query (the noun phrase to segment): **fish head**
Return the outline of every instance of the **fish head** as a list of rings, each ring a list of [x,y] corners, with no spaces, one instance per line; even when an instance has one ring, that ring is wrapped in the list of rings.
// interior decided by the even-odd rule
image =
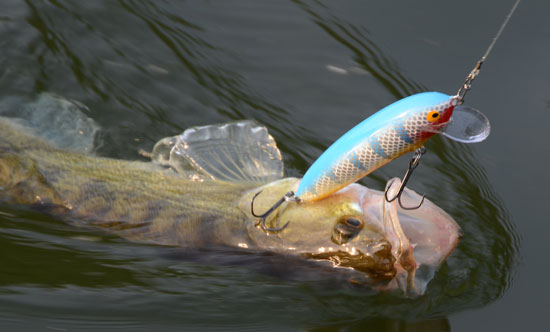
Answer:
[[[312,202],[285,202],[266,218],[266,227],[280,227],[288,223],[282,230],[275,232],[268,232],[258,224],[259,219],[250,214],[250,203],[255,193],[261,192],[254,201],[254,212],[258,214],[266,211],[288,191],[296,189],[300,179],[287,178],[251,191],[242,198],[240,206],[250,219],[248,226],[248,233],[254,247],[272,251],[290,254],[297,254],[309,259],[330,262],[336,268],[347,268],[362,272],[368,276],[368,280],[379,289],[391,289],[398,288],[409,294],[421,294],[437,268],[453,250],[456,246],[461,233],[459,227],[451,217],[429,200],[425,200],[418,210],[404,210],[395,201],[390,203],[385,200],[384,192],[370,189],[358,184],[352,184],[326,198]],[[412,205],[420,200],[420,196],[411,190],[405,189],[402,198],[403,205]],[[401,182],[398,178],[388,181],[388,195],[392,195]]]

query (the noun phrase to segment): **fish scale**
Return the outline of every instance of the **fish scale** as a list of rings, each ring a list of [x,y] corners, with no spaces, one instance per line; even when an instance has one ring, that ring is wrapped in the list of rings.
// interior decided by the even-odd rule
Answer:
[[[328,196],[340,189],[354,182],[396,158],[421,146],[433,135],[441,130],[451,116],[456,100],[453,96],[435,92],[424,92],[402,99],[380,110],[353,128],[331,145],[308,170],[300,183],[295,195],[302,201],[314,201]],[[430,118],[433,114],[437,114],[436,121]]]

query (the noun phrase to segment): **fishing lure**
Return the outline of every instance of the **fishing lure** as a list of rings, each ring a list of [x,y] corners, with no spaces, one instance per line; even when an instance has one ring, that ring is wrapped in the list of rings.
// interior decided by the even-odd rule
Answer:
[[[305,202],[321,199],[354,182],[405,153],[415,150],[420,147],[437,132],[441,132],[443,128],[448,122],[458,101],[456,97],[437,92],[426,92],[404,98],[382,109],[366,119],[353,128],[331,145],[308,170],[301,181],[295,195]]]
[[[396,196],[390,199],[386,196],[386,200],[390,202],[398,198],[400,206],[405,209],[415,209],[421,206],[424,199],[415,207],[405,207],[401,204],[400,197],[403,190],[412,173],[417,166],[421,157],[425,152],[424,143],[436,133],[440,133],[452,139],[465,143],[478,142],[488,137],[490,126],[487,118],[480,112],[472,108],[462,106],[466,94],[471,88],[472,82],[479,73],[481,67],[521,0],[516,1],[485,53],[474,67],[457,93],[453,96],[437,92],[424,92],[404,98],[380,110],[351,129],[330,146],[310,167],[300,182],[296,192],[289,191],[267,211],[262,214],[255,214],[253,206],[254,199],[261,193],[255,195],[251,203],[251,213],[261,219],[260,225],[264,230],[274,232],[282,230],[288,223],[279,228],[269,228],[265,226],[265,219],[285,201],[310,202],[324,198],[365,176],[403,154],[416,150]]]

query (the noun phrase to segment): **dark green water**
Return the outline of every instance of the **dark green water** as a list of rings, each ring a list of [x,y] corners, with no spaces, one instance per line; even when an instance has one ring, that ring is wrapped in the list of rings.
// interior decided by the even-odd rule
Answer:
[[[98,231],[77,228],[45,215],[12,206],[0,205],[0,327],[4,330],[237,330],[307,330],[440,331],[511,330],[545,324],[548,305],[547,258],[549,226],[544,203],[550,181],[545,173],[550,156],[546,138],[550,116],[549,49],[548,2],[524,1],[506,29],[467,98],[467,103],[483,111],[492,121],[492,133],[487,141],[470,147],[437,136],[426,145],[429,151],[410,184],[417,192],[424,192],[458,221],[466,236],[437,274],[423,297],[408,299],[338,285],[339,276],[319,272],[313,267],[274,256],[257,256],[216,248],[191,252],[178,249],[132,243]],[[90,116],[101,125],[103,142],[99,155],[135,160],[139,149],[149,150],[159,138],[175,135],[190,126],[253,118],[267,126],[283,152],[287,175],[300,176],[330,143],[358,122],[389,103],[413,93],[430,90],[454,93],[493,36],[513,1],[418,1],[388,1],[382,4],[359,1],[27,1],[3,0],[0,6],[0,100],[16,96],[29,101],[45,90],[78,101],[90,107]],[[408,158],[401,158],[369,176],[363,183],[380,190],[388,178],[402,175]]]

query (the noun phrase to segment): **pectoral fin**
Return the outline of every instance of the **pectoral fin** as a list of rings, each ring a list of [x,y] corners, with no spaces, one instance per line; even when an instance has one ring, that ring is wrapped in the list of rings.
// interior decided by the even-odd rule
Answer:
[[[281,154],[274,140],[265,127],[253,121],[247,120],[223,124],[194,127],[185,130],[181,135],[165,138],[156,143],[152,155],[152,161],[171,167],[181,174],[200,181],[209,180],[219,180],[231,182],[245,182],[268,183],[283,177],[283,164]]]

